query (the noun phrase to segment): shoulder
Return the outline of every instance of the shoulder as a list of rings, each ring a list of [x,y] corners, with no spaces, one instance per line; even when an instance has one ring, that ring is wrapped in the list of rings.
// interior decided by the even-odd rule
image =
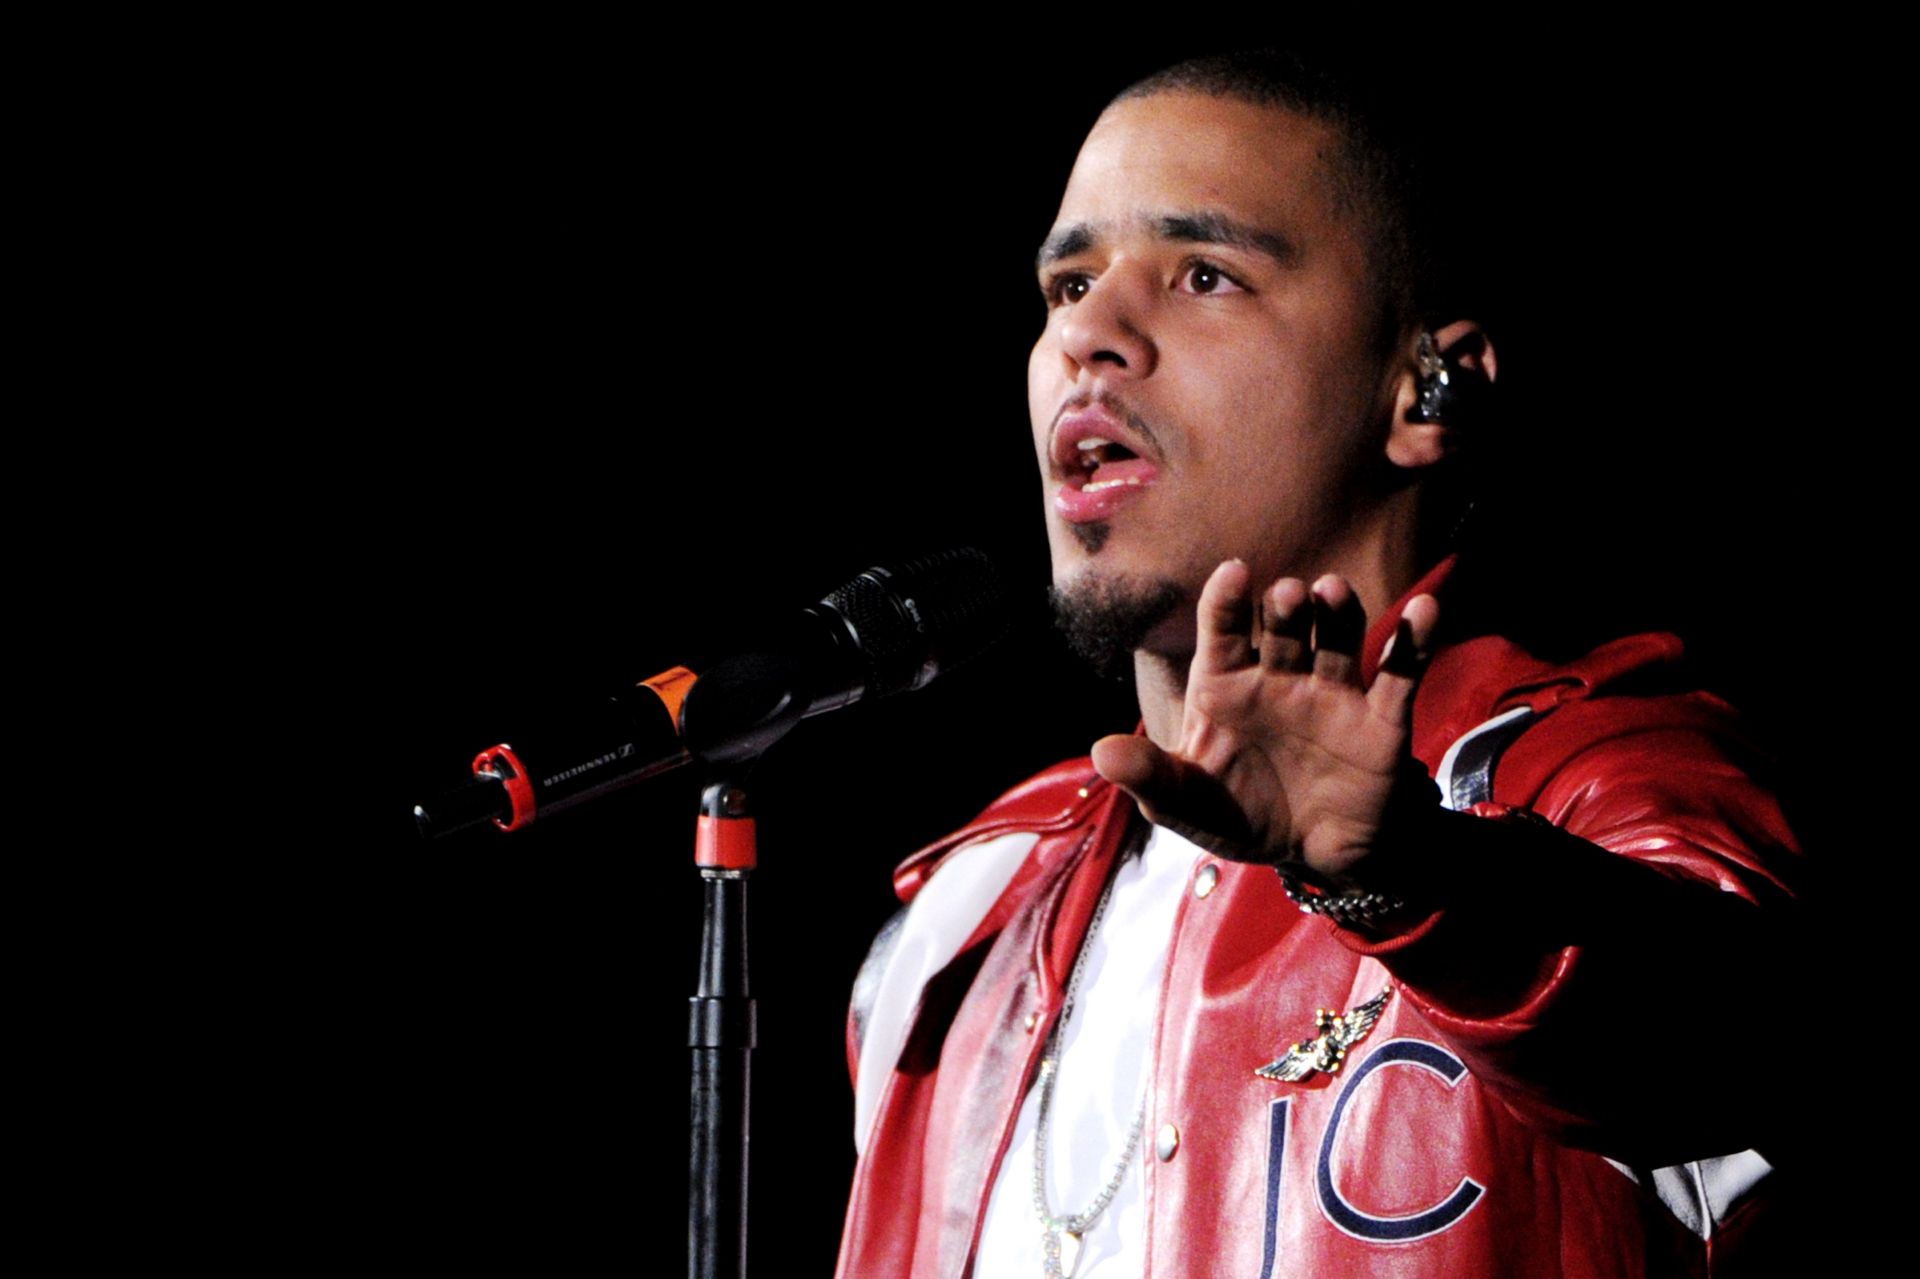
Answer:
[[[1652,861],[1667,861],[1731,890],[1759,879],[1776,881],[1783,854],[1792,861],[1798,849],[1770,785],[1771,759],[1748,736],[1734,707],[1696,682],[1678,636],[1651,632],[1614,639],[1569,662],[1544,661],[1502,637],[1482,636],[1439,652],[1427,674],[1416,709],[1416,752],[1437,761],[1456,743],[1508,715],[1490,798],[1503,807],[1531,810],[1594,843]]]
[[[1438,760],[1451,746],[1497,718],[1516,715],[1526,727],[1517,749],[1503,759],[1500,790],[1506,803],[1527,804],[1565,764],[1605,742],[1651,734],[1678,734],[1744,756],[1755,755],[1730,704],[1694,683],[1679,637],[1666,633],[1644,633],[1614,639],[1573,660],[1557,662],[1539,658],[1502,636],[1481,636],[1440,651],[1423,679],[1415,715],[1415,752],[1423,759]]]
[[[929,879],[959,851],[1007,836],[1028,833],[1038,836],[1077,830],[1092,824],[1111,800],[1111,787],[1095,773],[1088,757],[1081,757],[1056,764],[1004,793],[962,828],[914,853],[897,868],[894,877],[895,891],[903,902],[911,902],[926,885]]]
[[[1423,678],[1416,707],[1416,741],[1444,743],[1460,738],[1491,717],[1522,707],[1539,716],[1578,703],[1608,699],[1608,708],[1618,710],[1627,704],[1612,699],[1683,692],[1687,683],[1683,646],[1678,637],[1665,632],[1622,636],[1570,661],[1553,661],[1536,656],[1510,639],[1495,635],[1480,636],[1440,649]]]
[[[1061,860],[1070,856],[1119,809],[1115,792],[1083,757],[1054,766],[1004,793],[963,828],[913,854],[895,873],[896,890],[905,905],[880,932],[856,980],[848,1025],[849,1061],[856,1087],[856,1143],[863,1143],[878,1107],[885,1080],[919,1014],[923,990],[958,957],[995,934]]]

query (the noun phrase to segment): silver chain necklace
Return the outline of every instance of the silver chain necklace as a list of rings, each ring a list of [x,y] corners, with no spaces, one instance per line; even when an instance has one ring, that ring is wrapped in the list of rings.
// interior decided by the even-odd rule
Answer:
[[[1065,1027],[1073,1011],[1082,974],[1111,897],[1118,874],[1118,863],[1103,891],[1072,969],[1062,1010],[1049,1035],[1046,1054],[1040,1066],[1039,1097],[1034,1138],[1033,1204],[1043,1227],[1042,1242],[1046,1279],[1070,1279],[1078,1262],[1082,1237],[1098,1220],[1117,1193],[1137,1151],[1143,1126],[1150,1079],[1143,1085],[1141,1101],[1125,1145],[1107,1182],[1086,1209],[1076,1214],[1055,1216],[1048,1206],[1045,1188],[1049,1118]]]

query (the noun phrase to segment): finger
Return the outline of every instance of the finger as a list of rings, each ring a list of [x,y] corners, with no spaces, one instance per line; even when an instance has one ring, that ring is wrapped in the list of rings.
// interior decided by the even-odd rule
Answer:
[[[1375,715],[1395,723],[1410,726],[1413,703],[1419,679],[1424,670],[1438,621],[1438,604],[1431,595],[1421,595],[1408,602],[1398,621],[1368,695],[1370,707]]]
[[[1313,673],[1316,679],[1358,685],[1358,652],[1365,633],[1366,615],[1357,595],[1342,577],[1328,574],[1315,582],[1312,592],[1314,602]]]
[[[1143,736],[1106,736],[1094,744],[1091,759],[1098,774],[1131,795],[1148,821],[1173,829],[1200,845],[1226,854],[1243,853],[1253,843],[1245,815],[1221,781],[1196,764],[1164,751]]]
[[[1215,569],[1202,590],[1197,607],[1198,625],[1196,665],[1208,670],[1223,671],[1236,670],[1251,664],[1255,656],[1252,637],[1254,606],[1248,587],[1250,576],[1246,563],[1237,559],[1224,562]]]
[[[1152,741],[1140,735],[1112,735],[1096,741],[1091,749],[1091,759],[1096,772],[1106,780],[1135,796],[1143,786],[1150,789],[1153,776],[1161,766],[1157,756],[1165,754]]]
[[[1283,578],[1273,584],[1264,595],[1260,625],[1259,654],[1262,669],[1271,672],[1305,673],[1311,666],[1310,635],[1314,614],[1305,584],[1297,578]]]

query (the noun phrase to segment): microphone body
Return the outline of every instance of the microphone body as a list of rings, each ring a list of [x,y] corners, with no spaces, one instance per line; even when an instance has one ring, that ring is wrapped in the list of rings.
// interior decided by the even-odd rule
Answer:
[[[709,671],[688,694],[681,718],[688,752],[707,763],[733,763],[758,756],[805,718],[864,700],[922,688],[937,675],[988,648],[1004,629],[1005,618],[998,580],[990,562],[978,551],[964,549],[912,562],[896,570],[871,568],[799,614],[787,630],[788,642],[771,651],[734,658]]]
[[[805,718],[870,698],[916,689],[989,647],[1006,626],[998,575],[982,552],[964,547],[891,568],[871,568],[788,621],[765,650],[724,660],[700,676],[678,666],[561,720],[544,733],[492,747],[475,757],[473,781],[415,808],[416,823],[423,837],[442,835],[489,820],[507,830],[689,763],[734,764],[759,756]]]
[[[517,830],[538,815],[549,815],[678,767],[690,759],[677,725],[679,709],[696,678],[693,672],[678,666],[595,703],[573,709],[526,734],[483,750],[473,759],[473,780],[414,807],[415,824],[424,838],[438,837],[491,820],[503,830]]]

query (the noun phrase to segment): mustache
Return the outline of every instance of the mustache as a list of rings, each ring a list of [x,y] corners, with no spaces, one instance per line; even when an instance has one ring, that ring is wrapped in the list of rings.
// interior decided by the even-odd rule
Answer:
[[[1157,452],[1164,452],[1160,435],[1150,423],[1136,412],[1116,393],[1102,392],[1098,394],[1084,393],[1075,396],[1064,402],[1057,411],[1049,427],[1049,438],[1057,430],[1060,419],[1067,414],[1096,405],[1122,421]]]

